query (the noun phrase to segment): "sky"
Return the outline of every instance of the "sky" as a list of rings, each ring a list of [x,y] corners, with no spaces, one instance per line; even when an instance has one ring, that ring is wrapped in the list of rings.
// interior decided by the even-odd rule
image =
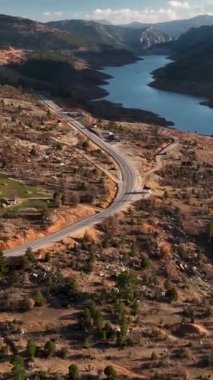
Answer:
[[[77,18],[99,20],[104,19],[116,24],[122,24],[136,21],[152,23],[180,19],[190,18],[200,14],[213,14],[213,0],[0,0],[0,13],[30,18],[36,20],[44,21],[66,19]]]

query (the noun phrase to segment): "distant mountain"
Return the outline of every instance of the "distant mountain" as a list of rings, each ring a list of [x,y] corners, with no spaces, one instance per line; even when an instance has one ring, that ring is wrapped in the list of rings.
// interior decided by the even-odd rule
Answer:
[[[154,85],[161,88],[164,88],[182,92],[190,93],[210,99],[212,105],[213,107],[213,26],[204,26],[197,29],[193,28],[185,34],[180,37],[177,41],[173,43],[172,52],[173,50],[172,57],[174,61],[165,67],[156,71],[155,74],[156,81]]]
[[[176,20],[168,22],[152,24],[146,24],[137,22],[133,22],[127,26],[135,29],[139,29],[144,28],[148,26],[152,26],[160,31],[169,35],[174,38],[178,38],[181,34],[183,34],[190,30],[189,29],[193,28],[197,28],[203,26],[212,26],[213,24],[213,16],[207,15],[201,15],[190,19],[180,20]]]
[[[139,29],[135,29],[130,27],[111,25],[104,25],[97,22],[81,20],[63,20],[61,21],[49,22],[47,25],[54,28],[58,28],[59,30],[73,32],[71,33],[76,33],[80,36],[86,36],[99,46],[107,45],[117,49],[125,49],[133,51],[139,53],[153,45],[160,43],[171,41],[171,37],[164,33],[152,27],[148,27]]]

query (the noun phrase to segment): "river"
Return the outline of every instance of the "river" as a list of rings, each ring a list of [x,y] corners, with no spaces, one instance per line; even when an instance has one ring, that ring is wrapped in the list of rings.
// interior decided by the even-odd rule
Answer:
[[[144,59],[135,63],[119,67],[106,67],[101,71],[112,76],[107,85],[102,86],[109,94],[103,99],[116,103],[120,103],[125,107],[142,109],[155,113],[169,121],[172,121],[177,129],[184,131],[196,132],[200,134],[213,135],[213,109],[199,103],[205,100],[191,96],[159,90],[148,86],[153,80],[151,73],[156,69],[164,66],[170,62],[165,56],[146,56]]]

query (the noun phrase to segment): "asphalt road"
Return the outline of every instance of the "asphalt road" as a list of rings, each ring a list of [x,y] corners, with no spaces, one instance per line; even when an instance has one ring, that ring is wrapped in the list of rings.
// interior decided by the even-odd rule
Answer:
[[[5,251],[4,250],[4,255],[8,257],[14,257],[24,255],[28,246],[34,251],[44,248],[67,237],[71,236],[75,233],[102,222],[106,218],[115,214],[125,208],[131,201],[134,197],[134,193],[137,180],[136,172],[133,167],[126,158],[119,153],[110,145],[91,132],[80,123],[68,115],[64,114],[63,110],[52,101],[48,99],[42,98],[42,101],[53,111],[58,114],[59,118],[63,117],[69,123],[77,129],[107,153],[108,153],[117,164],[120,170],[121,176],[118,186],[117,194],[111,205],[106,209],[97,214],[87,218],[75,224],[61,230],[55,233],[34,241],[29,242],[19,247]]]

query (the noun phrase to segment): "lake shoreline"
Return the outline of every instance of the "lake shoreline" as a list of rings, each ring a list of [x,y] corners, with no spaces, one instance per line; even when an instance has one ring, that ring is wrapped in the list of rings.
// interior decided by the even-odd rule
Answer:
[[[172,63],[176,63],[175,58],[169,56],[170,62],[165,66],[157,69],[153,71],[152,76],[153,74],[153,82],[149,85],[152,87],[164,91],[192,96],[198,98],[203,98],[199,105],[203,105],[213,109],[213,83],[186,80],[182,80],[174,78],[171,79],[167,74],[167,67]]]
[[[203,89],[199,89],[197,85],[198,84],[193,84],[189,82],[183,82],[166,79],[158,78],[158,76],[153,73],[154,74],[154,78],[153,82],[150,83],[149,86],[159,90],[166,91],[173,93],[182,94],[192,96],[198,98],[196,99],[205,98],[205,99],[198,103],[202,105],[209,107],[209,108],[213,109],[213,99],[212,99],[208,96],[208,92]]]
[[[138,122],[153,125],[158,125],[162,127],[174,128],[174,123],[168,121],[164,118],[158,115],[153,112],[137,108],[125,107],[121,105],[123,104],[113,102],[106,100],[102,99],[100,100],[96,100],[89,103],[88,110],[95,116],[93,117],[104,119],[111,121],[124,121],[133,123]]]
[[[99,64],[93,62],[92,68],[99,78],[103,83],[96,86],[95,91],[91,91],[91,95],[87,106],[87,110],[92,113],[95,117],[105,119],[111,121],[127,121],[131,123],[138,122],[153,125],[158,125],[162,127],[174,128],[174,123],[161,116],[154,112],[142,109],[135,107],[124,107],[121,103],[117,102],[113,102],[106,99],[110,92],[103,87],[108,85],[114,77],[111,75],[104,73],[104,68],[115,67],[122,68],[130,65],[144,60],[144,57],[140,56],[135,56],[133,60],[123,60],[119,62],[114,60],[106,62],[107,63],[104,67],[103,63]]]

